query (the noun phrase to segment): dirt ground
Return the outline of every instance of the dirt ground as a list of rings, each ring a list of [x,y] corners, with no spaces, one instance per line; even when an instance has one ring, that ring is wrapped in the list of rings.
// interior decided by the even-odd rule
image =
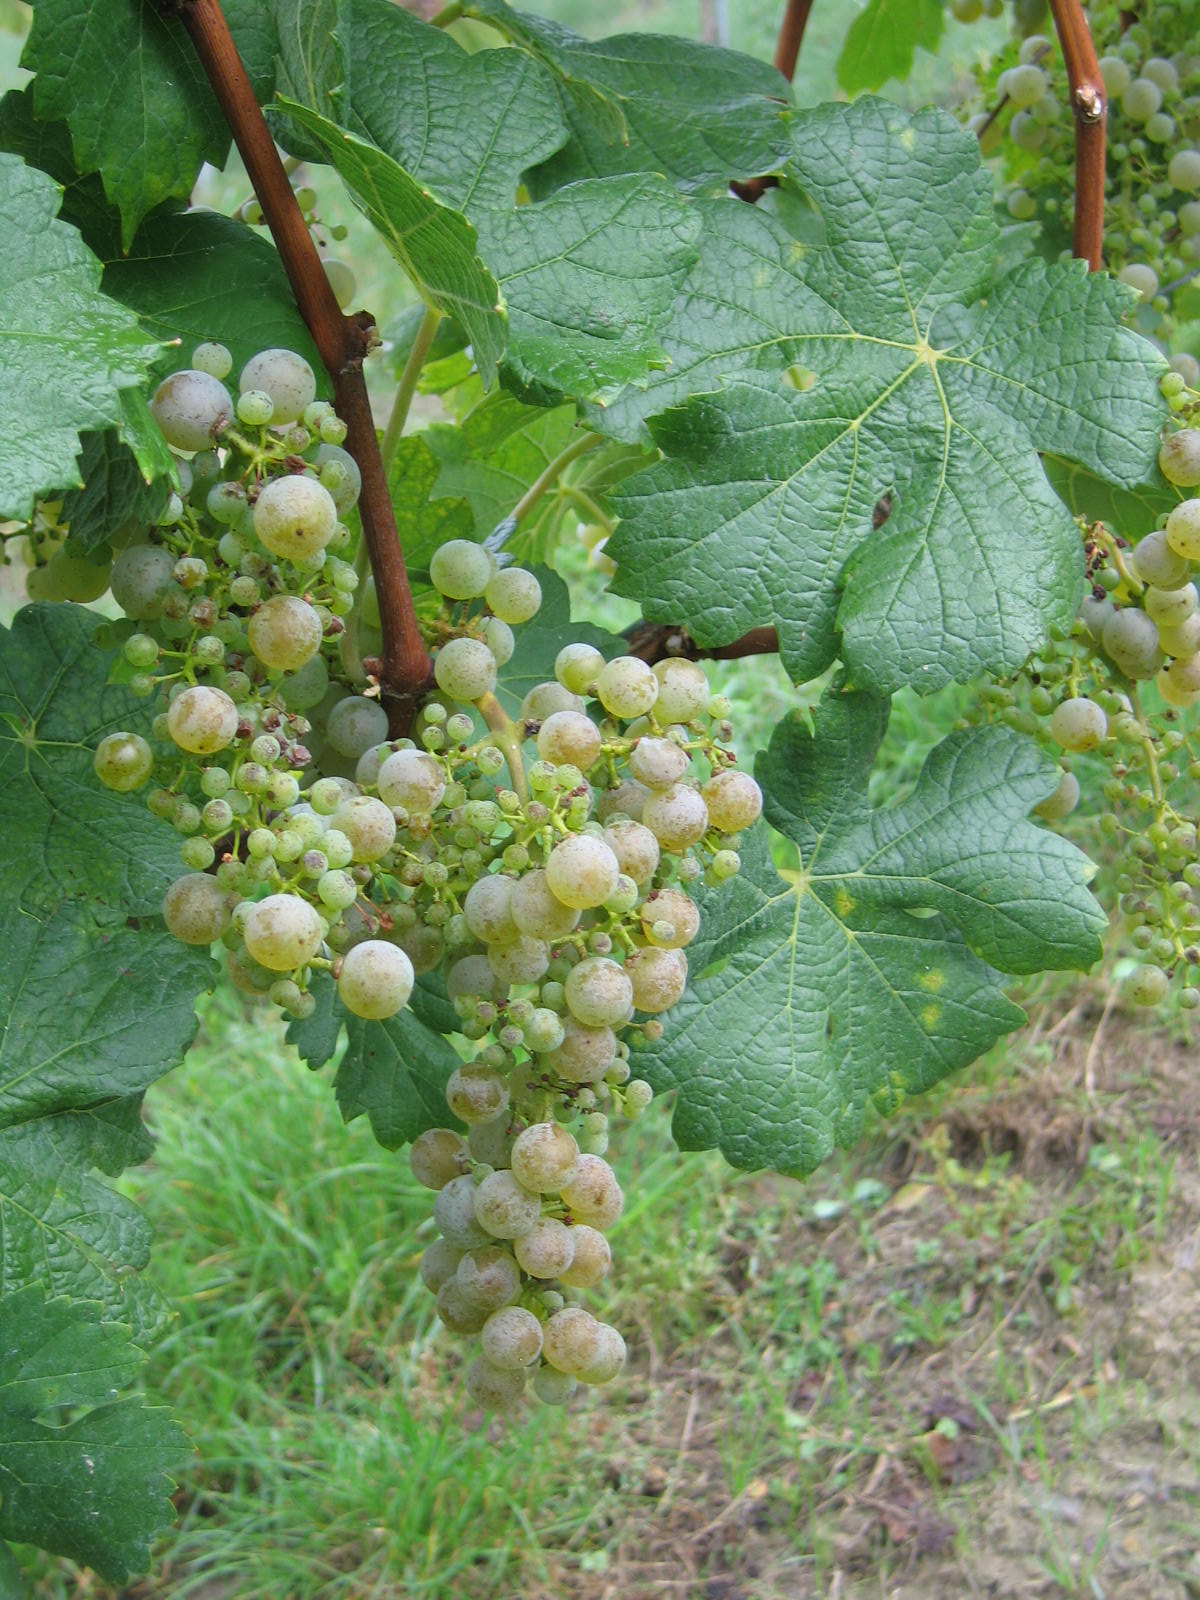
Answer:
[[[622,1453],[609,1470],[617,1504],[601,1572],[563,1566],[545,1592],[588,1600],[636,1600],[678,1595],[707,1600],[913,1600],[1084,1595],[1109,1600],[1181,1600],[1200,1595],[1200,1079],[1195,1051],[1083,1006],[1043,1020],[1023,1048],[1038,1065],[1005,1087],[968,1088],[947,1098],[935,1123],[887,1147],[889,1196],[864,1228],[847,1217],[807,1226],[807,1241],[837,1266],[828,1312],[839,1353],[805,1372],[787,1401],[792,1448],[770,1445],[778,1419],[764,1417],[757,1470],[734,1491],[726,1433],[732,1400],[711,1341],[702,1360],[664,1356],[645,1384],[646,1428],[622,1426]],[[915,1339],[897,1317],[897,1295],[918,1271],[928,1293],[931,1238],[937,1247],[933,1278],[957,1318],[944,1338]],[[715,1295],[727,1296],[734,1325],[740,1298],[755,1291],[747,1250],[731,1239]],[[1136,1217],[1091,1196],[1084,1179],[1111,1166]],[[877,1352],[874,1372],[855,1350]],[[731,1350],[728,1383],[741,1382]]]

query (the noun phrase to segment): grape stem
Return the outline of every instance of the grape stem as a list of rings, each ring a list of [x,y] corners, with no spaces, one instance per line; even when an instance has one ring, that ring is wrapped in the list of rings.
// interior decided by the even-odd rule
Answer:
[[[487,693],[475,703],[492,736],[492,742],[503,753],[509,771],[512,788],[524,804],[529,802],[529,793],[524,763],[523,749],[524,739],[521,727],[510,718],[499,701],[493,693]]]
[[[793,79],[801,47],[814,0],[788,0],[781,24],[774,56],[774,65],[789,81]],[[769,177],[756,177],[742,182],[734,181],[730,186],[738,197],[753,204],[762,197],[768,187],[776,186],[777,180]]]
[[[414,339],[401,376],[390,416],[384,433],[381,450],[385,473],[390,471],[404,429],[420,375],[443,315],[432,307],[427,307]]]
[[[589,450],[604,442],[599,434],[585,433],[568,445],[550,462],[517,503],[507,518],[499,525],[504,534],[496,542],[501,545],[510,538],[523,518],[557,482],[564,470],[575,460]]]
[[[1091,271],[1100,270],[1102,263],[1106,162],[1106,131],[1107,105],[1104,84],[1081,0],[1049,0],[1069,79],[1072,109],[1075,119],[1075,215],[1073,249],[1075,257],[1086,260]]]
[[[345,444],[361,472],[362,485],[358,508],[379,602],[384,657],[379,689],[393,738],[404,735],[432,679],[432,665],[420,633],[363,372],[363,359],[379,343],[373,319],[367,312],[345,317],[337,302],[226,21],[219,0],[157,0],[161,10],[179,17],[189,36],[240,153],[299,307],[333,383],[335,409],[347,428]]]
[[[451,2],[440,9],[430,20],[431,25],[439,28],[448,26],[462,17],[465,9],[464,0],[451,0]]]
[[[1151,731],[1141,704],[1136,685],[1131,685],[1129,696],[1136,720],[1143,735],[1141,743],[1146,757],[1152,792],[1156,804],[1161,808],[1164,802],[1164,791]]]
[[[777,631],[771,627],[754,628],[729,644],[712,648],[699,648],[684,629],[677,625],[638,622],[626,631],[627,653],[651,664],[666,658],[701,659],[740,659],[751,656],[778,653],[779,647]]]

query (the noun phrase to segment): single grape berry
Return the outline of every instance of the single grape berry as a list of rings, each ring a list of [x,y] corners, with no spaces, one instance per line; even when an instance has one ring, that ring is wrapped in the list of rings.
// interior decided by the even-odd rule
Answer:
[[[171,375],[160,383],[150,403],[150,408],[166,440],[173,448],[192,452],[210,450],[221,432],[233,420],[234,408],[230,395],[220,380],[207,372],[195,369],[185,369]]]
[[[115,732],[104,737],[96,748],[93,764],[97,777],[107,788],[120,792],[129,792],[141,787],[149,778],[153,765],[153,754],[148,742],[136,733]]]
[[[416,977],[409,957],[398,946],[374,938],[356,945],[345,955],[338,983],[338,994],[344,1005],[355,1015],[369,1019],[379,1020],[392,1016],[407,1003]]]
[[[207,755],[223,749],[231,743],[237,733],[238,715],[234,701],[222,690],[211,686],[201,685],[186,689],[172,702],[167,714],[168,733],[175,744],[189,753]]]
[[[256,962],[272,971],[287,972],[304,965],[318,952],[322,938],[322,925],[316,911],[299,896],[287,893],[277,893],[253,904],[245,919],[242,931],[247,951]]]
[[[1051,734],[1062,748],[1080,754],[1093,749],[1107,736],[1107,718],[1099,705],[1084,696],[1064,700],[1055,710],[1050,721]]]

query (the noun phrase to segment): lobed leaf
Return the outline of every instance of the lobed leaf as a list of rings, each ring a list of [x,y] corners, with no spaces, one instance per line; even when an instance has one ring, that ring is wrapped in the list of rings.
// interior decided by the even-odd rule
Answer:
[[[910,796],[889,809],[873,810],[866,801],[867,781],[887,720],[887,702],[865,694],[835,692],[817,706],[812,736],[796,716],[779,725],[756,770],[766,793],[766,815],[799,852],[796,866],[776,868],[763,825],[744,839],[742,873],[728,887],[700,892],[705,930],[688,953],[699,978],[669,1018],[663,1044],[638,1060],[657,1089],[679,1089],[673,1133],[683,1148],[719,1147],[734,1165],[804,1174],[859,1135],[868,1105],[886,1110],[973,1059],[1025,1019],[1005,993],[1005,974],[1090,965],[1098,956],[1106,920],[1085,886],[1092,867],[1074,846],[1029,821],[1028,812],[1058,784],[1059,771],[1028,741],[1001,725],[953,734],[932,752]]]
[[[935,54],[941,40],[944,22],[944,0],[868,0],[868,4],[851,22],[836,64],[837,83],[851,97],[864,90],[878,90],[892,78],[904,79],[911,73],[917,46]]]

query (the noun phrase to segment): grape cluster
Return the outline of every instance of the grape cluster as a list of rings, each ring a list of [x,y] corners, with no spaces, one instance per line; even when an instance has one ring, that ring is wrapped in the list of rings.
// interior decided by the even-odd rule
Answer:
[[[429,562],[440,609],[424,623],[437,686],[408,738],[390,738],[386,713],[369,690],[374,618],[347,527],[359,481],[333,410],[315,399],[314,374],[294,351],[263,351],[242,369],[236,402],[227,386],[229,352],[209,344],[158,388],[151,407],[179,460],[181,486],[156,527],[126,530],[105,581],[126,617],[113,626],[133,690],[161,700],[151,742],[130,731],[109,734],[94,753],[97,777],[115,791],[148,790],[148,806],[179,829],[186,872],[165,896],[166,927],[185,944],[221,944],[233,983],[301,1020],[314,1010],[313,979],[327,973],[353,1016],[384,1021],[406,1005],[418,977],[441,969],[464,1055],[446,1088],[449,1126],[420,1135],[411,1150],[414,1175],[434,1191],[439,1237],[420,1269],[447,1328],[481,1336],[482,1352],[467,1370],[467,1392],[481,1405],[509,1407],[530,1380],[543,1401],[563,1402],[578,1383],[607,1382],[624,1362],[622,1337],[564,1296],[600,1282],[612,1263],[605,1233],[621,1214],[622,1192],[605,1157],[610,1116],[637,1117],[652,1095],[630,1064],[683,994],[700,915],[688,885],[725,883],[739,871],[738,836],[762,811],[758,785],[735,765],[728,702],[711,694],[703,668],[688,660],[608,659],[589,643],[568,643],[511,718],[495,694],[499,671],[542,602],[538,578],[464,539],[444,544]]]
[[[1200,788],[1200,715],[1189,715],[1200,703],[1200,593],[1194,580],[1200,557],[1200,497],[1193,492],[1131,548],[1101,522],[1085,527],[1088,585],[1071,636],[1049,643],[1015,683],[983,689],[980,699],[990,710],[1068,758],[1096,755],[1109,765],[1099,787],[1108,807],[1098,821],[1102,834],[1121,844],[1122,864],[1116,887],[1124,931],[1140,960],[1125,988],[1132,1002],[1149,1006],[1165,999],[1177,978],[1178,1002],[1185,1010],[1200,1007]],[[1186,389],[1179,373],[1169,373],[1162,382],[1180,426],[1165,438],[1159,459],[1165,474],[1183,495],[1200,488],[1200,394]],[[1048,820],[1060,820],[1074,811],[1081,797],[1080,779],[1068,766],[1056,791],[1036,809]]]
[[[1092,8],[1091,23],[1109,105],[1104,250],[1109,267],[1141,295],[1135,318],[1140,328],[1168,344],[1178,325],[1171,297],[1200,263],[1200,9],[1193,0],[1159,1],[1140,8],[1139,20],[1122,32],[1122,16],[1115,5]],[[998,155],[1004,177],[1003,202],[1016,222],[1039,222],[1047,246],[1069,260],[1074,212],[1074,125],[1066,73],[1056,43],[1036,32],[1012,44],[981,77],[976,96],[963,107],[971,129],[980,135],[985,153]],[[1193,385],[1200,376],[1194,356],[1181,351],[1176,368]]]

